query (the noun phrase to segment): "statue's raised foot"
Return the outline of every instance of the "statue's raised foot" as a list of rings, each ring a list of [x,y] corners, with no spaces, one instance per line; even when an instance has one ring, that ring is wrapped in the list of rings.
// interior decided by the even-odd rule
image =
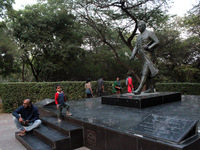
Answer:
[[[136,90],[132,92],[134,93],[132,94],[138,95],[142,92],[138,90]]]
[[[147,90],[143,92],[145,93],[154,93],[154,89],[150,88]]]

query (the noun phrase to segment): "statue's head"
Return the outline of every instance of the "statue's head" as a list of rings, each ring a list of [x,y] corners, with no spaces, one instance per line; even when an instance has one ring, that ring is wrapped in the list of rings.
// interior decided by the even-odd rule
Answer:
[[[146,25],[144,21],[140,20],[138,23],[138,28],[141,33],[146,29]]]

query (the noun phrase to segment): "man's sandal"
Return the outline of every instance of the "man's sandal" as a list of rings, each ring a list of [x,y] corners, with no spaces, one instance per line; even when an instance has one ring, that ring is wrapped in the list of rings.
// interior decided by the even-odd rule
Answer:
[[[68,116],[71,116],[73,114],[69,112],[65,114]]]
[[[25,136],[26,134],[26,132],[25,131],[21,131],[17,134],[20,136]]]

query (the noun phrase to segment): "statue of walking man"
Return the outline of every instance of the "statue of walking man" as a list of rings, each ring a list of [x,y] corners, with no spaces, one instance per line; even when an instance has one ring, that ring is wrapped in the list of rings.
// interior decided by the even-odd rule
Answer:
[[[132,54],[130,58],[132,61],[135,57],[137,53],[141,62],[142,68],[141,75],[142,73],[141,80],[139,87],[134,91],[132,92],[136,95],[140,94],[142,90],[144,85],[147,83],[147,84],[149,88],[144,92],[147,93],[153,93],[154,91],[154,78],[157,73],[158,75],[159,70],[157,68],[154,64],[155,60],[155,53],[154,49],[159,45],[159,41],[154,32],[146,30],[146,25],[144,21],[139,21],[138,26],[138,28],[141,33],[137,38],[137,42],[136,45],[133,50]]]

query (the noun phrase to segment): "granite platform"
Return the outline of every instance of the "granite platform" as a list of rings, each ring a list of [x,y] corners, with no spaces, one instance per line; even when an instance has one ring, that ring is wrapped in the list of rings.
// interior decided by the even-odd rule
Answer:
[[[109,105],[105,105],[101,103],[101,97],[93,98],[89,98],[78,100],[72,100],[68,101],[71,107],[71,111],[74,116],[65,116],[65,109],[63,112],[63,118],[64,120],[83,127],[83,134],[84,146],[90,149],[98,149],[107,150],[112,149],[119,150],[123,149],[130,150],[138,149],[149,150],[190,150],[200,150],[200,136],[198,132],[200,128],[198,120],[200,119],[200,96],[186,95],[181,95],[181,101],[177,101],[141,109],[128,107]],[[193,132],[191,133],[195,135],[188,140],[180,143],[170,143],[165,141],[165,140],[153,138],[147,136],[135,134],[130,132],[130,129],[135,125],[142,121],[146,117],[151,114],[167,117],[171,117],[176,120],[195,120],[196,125]],[[43,117],[49,116],[57,118],[57,111],[53,99],[52,98],[52,102],[48,102],[47,106],[41,102],[35,105],[39,108],[40,116]]]
[[[142,92],[141,94],[137,95],[135,95],[132,93],[119,94],[103,96],[102,96],[101,100],[102,99],[101,103],[104,104],[120,106],[131,107],[142,109],[143,108],[150,107],[167,103],[169,103],[177,101],[181,101],[181,93],[179,92],[164,92],[146,93]]]

